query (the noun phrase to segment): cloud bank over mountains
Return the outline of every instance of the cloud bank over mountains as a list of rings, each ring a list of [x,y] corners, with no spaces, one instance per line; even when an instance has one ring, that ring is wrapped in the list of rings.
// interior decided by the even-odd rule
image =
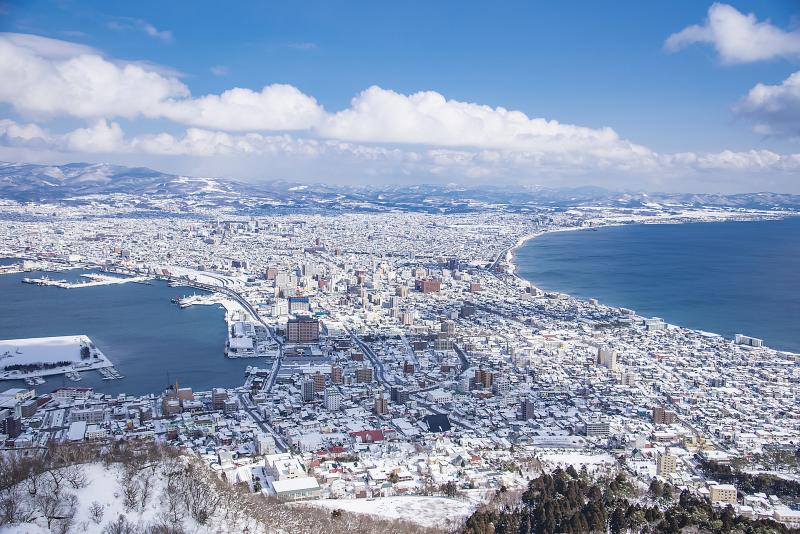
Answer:
[[[698,182],[707,190],[754,190],[754,184],[790,189],[800,168],[800,154],[780,154],[767,150],[724,151],[713,153],[661,153],[621,136],[610,127],[594,128],[526,115],[520,111],[449,99],[433,90],[406,94],[372,85],[353,97],[346,109],[326,110],[313,96],[287,84],[270,84],[258,90],[235,87],[216,94],[194,95],[179,73],[169,67],[108,57],[93,47],[29,34],[0,33],[0,101],[14,117],[0,119],[0,159],[36,161],[86,159],[131,163],[172,162],[166,167],[179,172],[209,171],[244,178],[373,181],[377,180],[494,182],[498,180],[550,185],[588,183],[668,189]],[[787,32],[721,4],[713,4],[704,25],[691,26],[667,38],[666,49],[675,51],[694,43],[712,43],[724,64],[730,64],[800,55],[800,33]],[[756,85],[733,110],[753,122],[758,133],[791,137],[800,134],[800,73],[795,73],[780,85]],[[78,121],[81,127],[62,127]]]

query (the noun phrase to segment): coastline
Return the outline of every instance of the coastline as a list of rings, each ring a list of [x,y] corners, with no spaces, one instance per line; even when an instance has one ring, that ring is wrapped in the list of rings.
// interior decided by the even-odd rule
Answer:
[[[105,381],[97,372],[81,373],[83,381],[75,383],[61,379],[60,373],[45,377],[48,381],[45,389],[68,385],[95,388],[95,392],[111,395],[123,393],[130,395],[143,395],[160,391],[162,384],[158,378],[151,379],[147,373],[162,375],[166,373],[152,373],[133,355],[154,350],[163,351],[167,356],[159,362],[170,374],[192,382],[197,391],[219,386],[232,388],[240,386],[245,364],[224,356],[226,340],[234,314],[239,307],[237,303],[217,302],[218,306],[201,306],[215,311],[209,316],[208,311],[194,310],[194,315],[187,310],[175,314],[175,324],[167,321],[177,306],[169,301],[176,292],[189,294],[189,287],[204,295],[209,291],[189,285],[169,288],[165,281],[156,279],[151,284],[140,288],[138,284],[101,284],[92,291],[64,292],[59,288],[40,288],[18,283],[23,273],[2,273],[3,287],[10,287],[20,299],[55,300],[60,309],[64,302],[95,302],[95,299],[118,301],[118,290],[135,296],[139,291],[156,292],[156,302],[148,292],[143,301],[137,297],[132,297],[137,303],[149,302],[153,304],[141,304],[137,309],[149,310],[143,315],[165,317],[165,321],[151,326],[167,325],[168,329],[177,328],[178,334],[187,340],[197,357],[189,355],[188,349],[172,340],[174,331],[165,332],[161,337],[164,342],[138,341],[120,328],[112,327],[107,331],[105,320],[95,318],[99,314],[93,313],[86,332],[121,373],[125,375],[125,380]],[[38,338],[70,333],[74,328],[45,320],[35,327],[19,333],[5,327],[5,338]],[[84,264],[63,270],[60,276],[72,280],[88,270],[93,271],[99,267]],[[194,378],[195,358],[211,378],[201,381]],[[198,334],[185,323],[195,321],[194,317],[204,326]],[[19,377],[3,377],[1,384],[7,387],[19,382]],[[221,336],[205,334],[206,331],[221,332]],[[123,316],[128,317],[128,312],[122,308]],[[115,311],[108,315],[117,316]]]
[[[517,265],[514,260],[514,252],[532,240],[547,234],[552,234],[566,232],[584,231],[604,228],[645,225],[677,225],[694,223],[699,224],[705,224],[739,222],[751,222],[784,220],[789,218],[800,217],[800,213],[791,213],[765,217],[729,218],[724,219],[699,221],[693,220],[670,220],[649,222],[645,221],[630,223],[616,223],[602,224],[585,227],[570,227],[547,230],[523,236],[511,247],[506,251],[505,260],[507,267],[507,273],[519,281],[541,291],[545,291],[530,280],[526,279],[519,275]],[[668,325],[688,330],[705,335],[716,336],[733,342],[733,339],[721,334],[680,324],[667,323]],[[590,299],[584,299],[565,292],[553,289],[546,291],[560,293],[588,305]],[[766,343],[766,347],[779,352],[791,355],[800,356],[800,351],[785,350],[771,347]],[[603,303],[598,301],[598,306],[610,306]],[[635,316],[644,318],[634,309]]]

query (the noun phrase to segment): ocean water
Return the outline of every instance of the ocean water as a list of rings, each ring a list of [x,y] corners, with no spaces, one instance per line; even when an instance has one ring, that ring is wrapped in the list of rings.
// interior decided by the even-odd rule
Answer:
[[[227,334],[223,310],[216,306],[197,306],[181,309],[169,300],[174,297],[203,291],[182,287],[169,287],[165,282],[155,281],[150,285],[132,283],[72,289],[24,284],[20,281],[25,277],[38,278],[45,274],[54,279],[78,280],[81,273],[93,271],[72,270],[55,273],[36,272],[0,275],[0,339],[8,339],[85,334],[91,338],[125,378],[120,380],[104,381],[96,371],[83,372],[81,381],[73,382],[61,376],[48,378],[47,383],[36,387],[38,391],[48,392],[60,386],[94,387],[96,391],[112,394],[125,393],[137,395],[160,392],[170,380],[198,391],[216,386],[231,387],[243,384],[246,365],[264,365],[264,359],[226,359],[223,352]],[[25,386],[23,381],[0,381],[0,388]]]
[[[761,338],[771,347],[800,353],[800,218],[794,217],[776,221],[635,225],[546,234],[530,241],[516,251],[514,259],[519,275],[542,289],[563,292],[583,299],[594,298],[605,304],[632,308],[642,315],[661,317],[670,323],[720,334],[732,338],[737,332]]]

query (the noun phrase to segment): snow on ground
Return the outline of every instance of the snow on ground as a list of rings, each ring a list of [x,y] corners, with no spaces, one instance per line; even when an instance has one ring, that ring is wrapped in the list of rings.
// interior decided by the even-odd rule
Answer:
[[[33,524],[27,524],[21,525],[16,524],[12,525],[8,525],[0,526],[0,534],[52,534],[52,531],[44,527]]]
[[[101,464],[90,464],[83,468],[89,482],[87,487],[74,491],[78,497],[78,511],[75,522],[82,525],[86,521],[86,528],[84,534],[100,533],[105,523],[112,521],[120,515],[124,515],[130,520],[135,521],[139,519],[150,520],[155,518],[157,510],[152,504],[143,511],[141,516],[137,513],[126,512],[120,494],[120,486],[115,475],[116,468],[105,469]],[[104,507],[103,523],[98,525],[89,519],[89,508],[95,500]],[[159,486],[153,494],[157,494],[163,489]]]
[[[174,276],[184,276],[193,281],[204,284],[228,287],[236,286],[240,282],[236,278],[222,274],[196,270],[174,265],[168,265],[164,267]]]
[[[474,505],[469,502],[442,497],[408,496],[388,497],[370,499],[335,499],[329,500],[307,501],[296,505],[303,505],[324,507],[332,510],[339,509],[347,512],[368,514],[383,519],[393,520],[398,519],[414,522],[425,527],[449,528],[470,516],[474,510]]]
[[[118,476],[122,468],[118,464],[107,467],[99,463],[84,464],[82,467],[88,483],[85,487],[78,489],[66,485],[66,491],[77,496],[77,511],[70,532],[78,532],[82,534],[102,534],[104,528],[122,515],[132,524],[143,526],[154,523],[165,508],[160,499],[165,485],[162,477],[154,476],[151,496],[144,510],[126,511]],[[50,533],[42,518],[30,523],[16,524],[0,527],[0,534],[37,534]],[[227,529],[221,528],[217,531],[210,525],[203,527],[186,516],[184,525],[188,531],[198,534],[217,533],[228,533]],[[96,501],[104,509],[100,523],[91,520],[90,508]]]
[[[91,340],[85,335],[0,340],[0,370],[10,365],[24,365],[42,363],[53,363],[65,361],[71,362],[71,366],[48,369],[44,369],[28,373],[14,371],[4,372],[0,371],[0,378],[23,378],[27,376],[40,376],[65,373],[65,371],[95,369],[112,365],[99,349],[95,348],[90,359],[82,360],[80,351],[82,345],[93,346]]]

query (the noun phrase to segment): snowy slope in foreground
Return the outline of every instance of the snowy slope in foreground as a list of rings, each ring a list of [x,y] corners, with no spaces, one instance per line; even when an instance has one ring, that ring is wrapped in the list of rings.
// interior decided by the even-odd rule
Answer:
[[[372,499],[352,499],[308,501],[300,505],[305,506],[317,506],[334,510],[339,509],[347,512],[367,514],[378,518],[392,520],[399,519],[412,521],[425,527],[446,529],[460,523],[472,514],[475,506],[470,502],[442,497],[410,496],[388,497]]]

